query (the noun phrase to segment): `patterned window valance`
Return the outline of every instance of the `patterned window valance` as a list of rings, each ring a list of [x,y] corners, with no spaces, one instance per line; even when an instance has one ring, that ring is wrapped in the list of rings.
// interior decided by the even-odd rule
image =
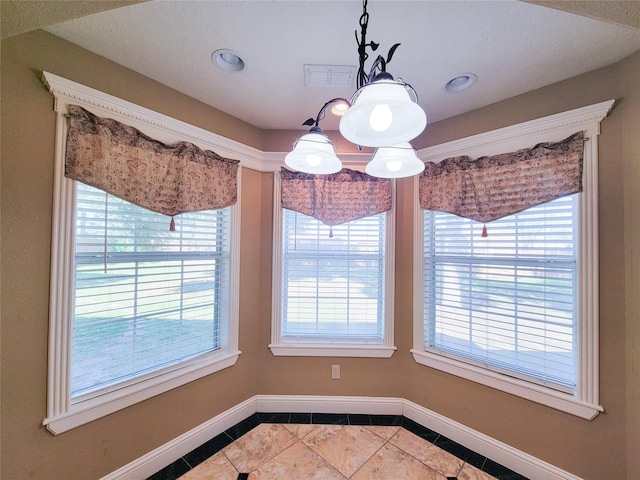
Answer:
[[[392,206],[392,185],[389,179],[376,178],[361,172],[345,169],[334,174],[324,175],[316,175],[289,171],[283,168],[281,172],[281,203],[282,207],[310,216],[330,226],[381,213],[390,210]]]
[[[473,160],[466,156],[448,158],[439,163],[427,162],[426,167],[419,179],[419,201],[422,209],[441,211],[482,222],[489,222],[524,210],[560,197],[582,191],[582,164],[585,138],[583,132],[579,132],[558,143],[540,143],[532,148]]]
[[[168,145],[150,138],[138,130],[111,119],[98,117],[78,106],[72,104],[69,108],[69,124],[66,148],[65,167],[65,176],[100,189],[112,195],[149,210],[171,216],[188,212],[222,208],[234,204],[237,200],[237,174],[239,161],[223,158],[210,150],[202,150],[194,144],[184,142]]]

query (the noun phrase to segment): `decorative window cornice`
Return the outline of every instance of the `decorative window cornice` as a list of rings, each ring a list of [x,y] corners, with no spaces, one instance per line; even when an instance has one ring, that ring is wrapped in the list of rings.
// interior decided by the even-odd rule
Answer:
[[[264,152],[229,139],[206,130],[94,89],[47,72],[43,72],[43,81],[55,98],[54,110],[61,114],[69,114],[69,105],[78,105],[88,110],[95,115],[110,118],[133,127],[153,138],[168,144],[186,140],[190,141],[201,148],[207,150],[212,150],[224,157],[240,159],[242,166],[258,170],[263,170]]]
[[[600,121],[605,118],[614,105],[614,99],[595,104],[502,128],[425,148],[418,151],[418,157],[422,160],[436,162],[448,157],[464,155],[474,158],[494,155],[523,148],[527,148],[540,142],[541,137],[547,142],[563,140],[579,130],[585,130],[587,135],[600,133]]]

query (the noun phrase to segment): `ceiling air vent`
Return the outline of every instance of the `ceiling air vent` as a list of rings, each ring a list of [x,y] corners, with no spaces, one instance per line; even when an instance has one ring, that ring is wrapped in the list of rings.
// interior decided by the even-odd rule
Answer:
[[[357,70],[356,66],[317,65],[304,64],[305,87],[314,87],[318,86],[323,87],[353,87],[354,80]]]

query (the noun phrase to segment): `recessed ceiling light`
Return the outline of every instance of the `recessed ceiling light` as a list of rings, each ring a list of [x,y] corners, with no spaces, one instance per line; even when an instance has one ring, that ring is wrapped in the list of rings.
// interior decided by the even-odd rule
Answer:
[[[472,73],[464,73],[453,78],[446,83],[444,87],[444,90],[450,93],[456,93],[467,89],[473,85],[477,80],[477,76]]]
[[[245,67],[245,63],[236,52],[226,49],[221,49],[213,52],[211,57],[212,61],[215,65],[223,70],[230,72],[237,72],[242,71]]]

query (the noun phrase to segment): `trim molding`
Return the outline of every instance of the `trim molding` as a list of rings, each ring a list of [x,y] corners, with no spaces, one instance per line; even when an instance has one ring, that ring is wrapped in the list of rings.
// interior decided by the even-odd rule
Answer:
[[[463,425],[439,414],[407,400],[403,400],[403,415],[408,418],[461,444],[472,450],[505,466],[529,478],[536,479],[563,480],[581,480],[581,478],[495,439]]]
[[[299,343],[293,344],[279,343],[275,344],[274,343],[267,345],[274,356],[293,356],[316,357],[349,357],[372,358],[390,358],[398,348],[394,346],[361,344],[342,344],[336,343],[326,344],[311,344]]]
[[[238,351],[240,234],[241,196],[232,208],[228,324],[221,333],[221,348],[207,355],[156,371],[82,397],[72,399],[70,389],[71,376],[70,371],[71,339],[70,321],[73,311],[74,280],[75,205],[76,195],[75,182],[64,177],[64,158],[67,129],[66,115],[70,104],[77,104],[90,110],[97,115],[108,116],[132,126],[161,141],[170,142],[187,139],[204,148],[214,148],[226,156],[240,155],[244,164],[250,166],[256,163],[258,151],[164,115],[43,71],[43,80],[54,97],[56,126],[51,263],[47,406],[47,415],[43,423],[50,432],[56,435],[114,412],[133,404],[234,365],[242,352]],[[242,183],[242,169],[238,174],[238,189]]]
[[[132,462],[105,476],[100,480],[122,480],[126,479],[135,480],[149,477],[180,457],[186,454],[255,413],[256,413],[256,398],[252,397],[216,416],[204,423],[190,430]]]
[[[132,480],[148,477],[207,441],[257,412],[336,413],[382,415],[402,415],[467,447],[478,453],[528,477],[552,480],[582,480],[578,477],[550,464],[417,404],[403,398],[338,396],[257,395],[250,398],[115,471],[105,476],[100,480]]]
[[[45,71],[41,73],[43,82],[55,99],[54,110],[60,114],[67,114],[69,104],[79,105],[97,115],[114,119],[138,129],[151,137],[166,143],[188,140],[201,148],[213,150],[219,155],[240,160],[241,166],[262,172],[277,172],[284,164],[285,152],[265,152],[206,130],[89,87]],[[370,159],[371,154],[357,153],[338,154],[345,167],[361,170]]]
[[[265,158],[264,152],[206,130],[108,94],[72,81],[45,71],[42,75],[42,80],[55,99],[54,110],[61,114],[67,114],[69,105],[79,105],[97,115],[108,117],[131,126],[143,132],[153,138],[166,143],[188,140],[202,148],[214,150],[219,155],[240,160],[241,166],[262,171]],[[280,154],[274,154],[272,160],[277,159]]]
[[[230,353],[220,353],[216,351],[200,360],[192,362],[186,362],[175,368],[156,371],[148,377],[138,379],[132,383],[126,383],[112,391],[108,390],[98,396],[89,398],[73,403],[70,398],[64,404],[54,405],[59,409],[60,413],[56,415],[49,415],[44,419],[43,424],[52,434],[57,435],[105,416],[147,399],[183,385],[189,382],[235,365],[241,352],[236,350]],[[55,395],[64,398],[66,392],[54,385]],[[64,379],[69,382],[67,374]]]
[[[283,165],[286,152],[265,152],[168,116],[48,72],[44,71],[41,79],[55,99],[54,111],[67,114],[69,104],[78,104],[97,115],[109,117],[132,126],[157,139],[168,143],[187,139],[202,148],[212,149],[221,155],[239,159],[241,166],[264,172],[278,172]],[[438,161],[450,156],[463,154],[471,156],[491,155],[510,151],[514,143],[530,148],[541,133],[551,133],[545,141],[559,140],[575,132],[575,128],[589,123],[599,134],[599,122],[613,108],[614,100],[607,101],[511,126],[418,150],[418,157],[423,161]],[[362,170],[371,157],[369,153],[344,153],[339,155],[345,167]]]
[[[511,151],[522,148],[530,148],[542,141],[546,142],[559,141],[573,134],[578,130],[587,130],[589,134],[597,136],[600,132],[600,121],[606,117],[613,107],[615,100],[609,100],[595,104],[505,127],[425,148],[418,151],[418,156],[421,160],[437,162],[452,156],[465,155],[474,158],[493,155]]]
[[[599,413],[604,411],[603,407],[597,404],[592,404],[577,398],[573,395],[547,388],[543,386],[515,378],[480,367],[426,351],[412,349],[411,353],[416,363],[429,367],[438,369],[447,373],[471,380],[486,386],[500,390],[571,414],[587,420],[593,420]]]
[[[258,411],[384,414],[401,414],[525,475],[534,478],[580,480],[576,476],[416,404],[401,398],[298,396],[276,396],[256,395],[235,406],[104,477],[103,480],[146,478],[175,460]],[[241,166],[263,172],[277,172],[283,164],[284,152],[264,152],[181,121],[47,72],[42,73],[43,82],[55,98],[56,124],[56,138],[63,139],[65,134],[63,115],[67,113],[69,104],[79,104],[97,115],[110,117],[139,129],[154,138],[168,143],[187,139],[202,148],[211,149],[220,155],[240,159]],[[418,155],[422,161],[436,161],[463,153],[470,156],[491,155],[517,148],[531,147],[542,133],[553,133],[545,141],[559,140],[575,132],[576,127],[581,125],[593,134],[590,150],[597,152],[597,137],[600,121],[611,109],[614,102],[609,101],[559,114],[419,150]],[[48,396],[48,410],[52,416],[60,415],[65,398],[59,390]],[[53,244],[65,242],[69,217],[63,217],[54,223]],[[343,165],[360,170],[370,156],[362,154],[342,154]],[[68,368],[64,360],[49,354],[49,381]],[[67,285],[69,273],[54,261],[51,270],[63,272],[51,278],[54,285]],[[583,393],[597,406],[597,376],[595,381],[582,387]],[[51,312],[67,312],[70,305],[52,298]],[[592,352],[597,346],[597,327],[583,349]],[[67,332],[62,333],[52,341],[51,346],[58,345]],[[597,373],[597,356],[593,356],[592,363],[589,367]],[[597,212],[597,205],[590,205],[589,217]],[[56,155],[61,156],[61,142],[57,142]],[[67,197],[74,194],[62,187],[63,196]],[[414,331],[414,341],[420,341],[419,333]],[[597,313],[597,298],[592,300]],[[593,230],[597,229],[597,223],[589,226]],[[55,198],[54,205],[63,200]],[[590,247],[597,252],[597,245]],[[232,352],[236,359],[239,352]]]
[[[592,421],[604,409],[599,403],[599,364],[598,347],[599,343],[598,208],[598,136],[600,132],[600,123],[612,109],[615,101],[610,100],[588,106],[433,146],[419,151],[419,159],[438,163],[446,158],[463,154],[475,158],[528,148],[541,142],[559,141],[580,130],[584,131],[587,138],[584,151],[583,174],[583,192],[578,195],[579,217],[576,241],[578,242],[577,279],[578,319],[576,329],[578,345],[578,374],[576,391],[571,394],[563,394],[551,389],[524,382],[510,376],[489,371],[466,362],[439,355],[437,349],[428,349],[425,345],[424,335],[423,288],[424,278],[423,213],[416,193],[413,200],[414,257],[413,276],[413,357],[418,364],[437,369]],[[419,187],[418,176],[413,179],[415,192]]]
[[[349,357],[390,358],[398,348],[394,345],[395,279],[395,254],[389,254],[395,251],[396,221],[396,183],[392,181],[392,209],[386,213],[385,244],[385,273],[384,286],[385,292],[384,312],[384,335],[380,343],[351,342],[347,339],[344,343],[337,341],[324,343],[309,337],[306,341],[285,343],[282,334],[282,295],[283,217],[281,205],[281,177],[278,171],[273,174],[273,205],[272,214],[273,234],[272,267],[271,342],[268,346],[274,356],[336,357]]]

